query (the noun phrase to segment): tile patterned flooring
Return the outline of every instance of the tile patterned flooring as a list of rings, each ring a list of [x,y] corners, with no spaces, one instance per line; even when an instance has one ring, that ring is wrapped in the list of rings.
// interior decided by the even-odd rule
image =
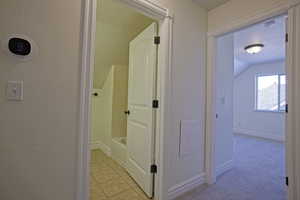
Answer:
[[[123,167],[122,167],[116,162],[109,157],[104,154],[101,150],[92,150],[91,153],[91,161],[90,165],[91,169],[90,182],[90,200],[149,200],[144,193],[135,182],[128,174]]]

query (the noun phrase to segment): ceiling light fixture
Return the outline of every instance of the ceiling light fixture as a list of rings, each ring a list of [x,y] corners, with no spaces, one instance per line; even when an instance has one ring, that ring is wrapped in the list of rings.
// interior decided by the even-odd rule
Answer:
[[[245,51],[250,54],[256,54],[262,51],[262,50],[264,46],[263,44],[251,44],[253,45],[249,45],[245,47]]]

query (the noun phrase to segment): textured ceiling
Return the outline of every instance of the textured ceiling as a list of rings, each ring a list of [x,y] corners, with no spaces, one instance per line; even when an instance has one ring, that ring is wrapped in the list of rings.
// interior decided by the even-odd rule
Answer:
[[[228,1],[230,0],[193,0],[196,2],[200,4],[200,6],[208,10],[210,10],[219,6],[227,2]]]
[[[285,59],[285,32],[286,34],[285,22],[286,16],[280,16],[246,28],[234,33],[234,42],[235,70],[235,74],[239,74],[241,72],[245,70],[250,66],[256,64],[270,62]],[[256,54],[248,54],[244,49],[245,47],[255,43],[261,43],[265,45],[263,49],[260,53]]]

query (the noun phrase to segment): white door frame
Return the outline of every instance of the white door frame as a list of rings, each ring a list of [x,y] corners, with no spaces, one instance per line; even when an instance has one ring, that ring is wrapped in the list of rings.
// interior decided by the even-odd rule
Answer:
[[[161,38],[161,43],[158,49],[158,86],[157,97],[160,103],[160,107],[157,111],[156,122],[156,145],[155,149],[156,163],[158,167],[158,173],[156,174],[155,185],[155,199],[160,200],[166,199],[167,196],[166,179],[164,175],[166,166],[166,147],[163,145],[166,140],[166,134],[171,128],[171,104],[169,103],[171,99],[171,92],[172,84],[171,80],[172,42],[172,32],[173,18],[167,9],[151,2],[147,0],[117,0],[144,14],[158,21],[159,23],[159,35]],[[80,97],[79,124],[78,152],[77,173],[77,177],[76,200],[88,200],[89,194],[89,165],[90,155],[89,138],[91,127],[90,123],[91,111],[91,94],[93,87],[93,75],[95,51],[96,14],[97,0],[83,0],[84,9],[83,10],[81,30],[82,38],[81,36],[82,47],[81,52],[82,56],[81,65]]]
[[[294,18],[293,7],[299,0],[294,0],[294,3],[288,2],[271,10],[263,10],[255,16],[250,17],[246,19],[238,21],[238,23],[226,24],[225,28],[222,28],[214,32],[208,33],[207,50],[207,76],[206,119],[206,154],[205,165],[207,178],[206,181],[209,184],[213,184],[216,182],[215,149],[215,142],[216,136],[215,132],[216,122],[216,68],[216,51],[217,45],[216,41],[218,37],[227,33],[233,32],[248,26],[265,20],[269,18],[288,13],[289,19]],[[288,118],[286,128],[286,155],[289,181],[288,194],[288,200],[300,199],[300,194],[296,192],[299,187],[298,182],[300,174],[299,166],[295,164],[296,156],[293,152],[300,152],[300,147],[296,145],[292,142],[296,137],[294,133],[299,133],[300,131],[295,128],[295,124],[300,120],[298,116],[294,112],[288,114]],[[298,80],[300,76],[291,76],[291,73],[294,72],[295,64],[290,61],[296,55],[293,48],[291,47],[294,42],[296,36],[299,41],[299,36],[294,34],[293,24],[292,20],[289,20],[289,25],[288,34],[295,37],[289,39],[286,68],[289,87],[288,88],[288,94],[293,94],[297,86],[292,85],[297,77]],[[290,104],[294,102],[300,102],[300,97],[288,95],[288,103]],[[298,177],[296,181],[295,177]]]

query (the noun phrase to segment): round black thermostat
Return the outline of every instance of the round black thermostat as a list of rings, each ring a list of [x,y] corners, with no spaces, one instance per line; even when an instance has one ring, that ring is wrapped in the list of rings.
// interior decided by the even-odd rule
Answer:
[[[29,41],[21,38],[17,38],[15,37],[10,39],[9,38],[8,47],[10,51],[10,52],[16,55],[26,56],[30,54],[31,52],[31,45]]]

